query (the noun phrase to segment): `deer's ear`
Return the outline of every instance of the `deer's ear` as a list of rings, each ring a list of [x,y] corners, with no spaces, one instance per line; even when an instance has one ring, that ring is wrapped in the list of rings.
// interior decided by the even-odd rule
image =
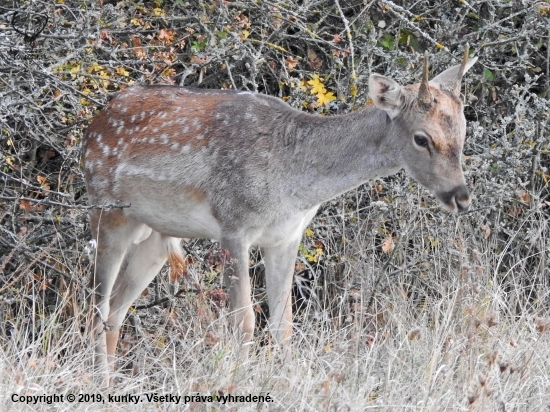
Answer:
[[[455,65],[444,71],[432,79],[430,83],[436,84],[438,86],[442,89],[447,89],[453,91],[456,95],[460,95],[460,85],[462,77],[460,74],[461,65]],[[464,67],[463,76],[476,62],[478,57],[475,57],[470,59],[465,63]]]
[[[392,79],[378,74],[372,74],[369,78],[369,91],[374,104],[379,108],[386,111],[392,119],[396,118],[402,110],[404,99],[401,85],[400,85]]]

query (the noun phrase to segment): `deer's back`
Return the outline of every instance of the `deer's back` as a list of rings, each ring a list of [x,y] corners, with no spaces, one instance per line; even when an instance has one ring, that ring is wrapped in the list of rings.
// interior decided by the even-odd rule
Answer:
[[[280,149],[284,147],[286,127],[296,112],[277,99],[252,93],[228,91],[211,91],[165,86],[131,87],[119,94],[93,121],[85,134],[83,151],[84,171],[91,203],[103,204],[118,201],[132,203],[125,213],[147,224],[159,232],[179,237],[202,237],[219,238],[221,229],[245,230],[256,227],[265,228],[272,221],[280,229],[282,237],[291,228],[280,222],[281,215],[293,221],[287,210],[296,210],[284,195],[284,181],[276,178],[282,170]]]

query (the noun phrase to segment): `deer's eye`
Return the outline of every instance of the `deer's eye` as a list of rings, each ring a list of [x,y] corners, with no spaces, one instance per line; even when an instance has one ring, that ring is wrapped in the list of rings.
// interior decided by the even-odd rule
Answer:
[[[418,134],[414,135],[414,140],[415,144],[419,146],[419,147],[428,148],[428,139],[426,136]]]

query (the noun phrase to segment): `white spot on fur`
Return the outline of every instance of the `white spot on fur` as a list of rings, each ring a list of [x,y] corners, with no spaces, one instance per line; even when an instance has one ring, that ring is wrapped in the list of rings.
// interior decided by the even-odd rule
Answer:
[[[161,143],[166,144],[168,143],[169,139],[169,138],[168,134],[164,133],[160,136],[161,142]]]
[[[186,145],[182,147],[181,152],[181,153],[186,154],[190,152],[191,150],[191,146],[187,145]]]
[[[177,150],[179,147],[179,143],[175,142],[173,143],[172,143],[171,147],[170,145],[171,150]]]

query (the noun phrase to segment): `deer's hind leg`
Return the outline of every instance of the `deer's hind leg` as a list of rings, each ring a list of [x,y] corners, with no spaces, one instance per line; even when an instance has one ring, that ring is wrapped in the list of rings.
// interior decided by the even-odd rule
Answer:
[[[109,317],[108,321],[113,327],[106,333],[107,353],[111,362],[111,370],[113,370],[116,348],[122,323],[129,308],[158,273],[168,258],[176,259],[178,264],[183,264],[183,257],[180,250],[179,239],[162,236],[159,232],[152,231],[146,239],[137,244],[132,245],[127,255],[123,266],[111,293]]]
[[[108,211],[96,210],[91,213],[91,224],[92,234],[97,246],[95,259],[94,272],[91,278],[91,286],[93,290],[92,298],[93,322],[93,337],[95,345],[94,367],[99,374],[100,385],[106,387],[108,382],[109,366],[107,351],[107,337],[105,332],[110,328],[107,322],[110,316],[110,305],[113,288],[119,278],[119,274],[123,262],[133,244],[149,236],[152,231],[146,225],[126,216],[122,209]]]

